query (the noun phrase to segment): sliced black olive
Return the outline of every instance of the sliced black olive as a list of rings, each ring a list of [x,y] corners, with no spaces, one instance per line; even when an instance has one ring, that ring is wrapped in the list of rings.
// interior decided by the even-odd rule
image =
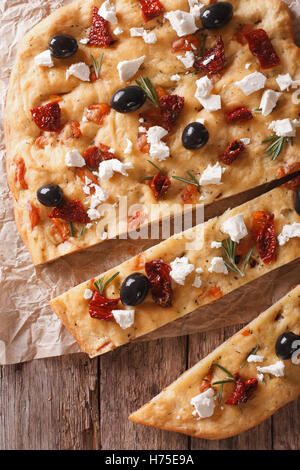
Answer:
[[[123,305],[128,306],[135,306],[139,304],[144,300],[148,293],[149,289],[149,281],[147,277],[141,273],[133,273],[126,278],[123,282],[120,291],[120,298]]]
[[[129,86],[120,89],[114,94],[111,100],[111,107],[120,113],[127,113],[135,111],[141,107],[145,102],[147,97],[144,91],[140,87],[136,86]]]
[[[295,194],[294,203],[295,210],[299,216],[300,214],[300,187],[296,190]]]
[[[292,332],[286,332],[284,333],[278,337],[275,348],[276,354],[280,359],[286,360],[291,358],[294,352],[300,349],[300,336],[299,336]]]
[[[185,148],[191,150],[199,149],[203,147],[208,141],[209,137],[209,133],[205,126],[198,122],[193,122],[186,126],[183,132],[182,137],[182,143]]]
[[[54,184],[48,184],[41,187],[37,190],[37,197],[40,203],[45,206],[49,207],[53,207],[57,206],[62,202],[63,198],[63,192],[62,190],[58,185]]]
[[[222,27],[229,23],[233,16],[233,7],[231,3],[227,2],[217,2],[205,8],[201,14],[201,19],[203,27],[207,29],[217,29]]]
[[[76,39],[70,35],[60,34],[61,35],[56,35],[51,38],[49,42],[49,46],[50,50],[54,57],[62,59],[67,58],[72,56],[76,53],[78,49],[78,45]]]

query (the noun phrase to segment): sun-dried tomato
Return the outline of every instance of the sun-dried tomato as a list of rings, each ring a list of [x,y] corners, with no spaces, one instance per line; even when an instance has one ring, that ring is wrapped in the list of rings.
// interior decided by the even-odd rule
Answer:
[[[61,204],[53,209],[48,216],[50,218],[59,218],[64,220],[68,222],[76,222],[80,223],[85,224],[89,222],[89,218],[82,204],[79,200],[74,200],[70,201],[64,200]]]
[[[231,165],[245,149],[245,145],[241,141],[237,140],[234,140],[228,147],[225,152],[221,155],[220,154],[219,158],[223,163],[227,165]]]
[[[285,168],[282,166],[278,168],[277,172],[277,176],[278,178],[282,178],[286,176],[297,172],[300,171],[300,162],[296,162],[296,163],[289,165]],[[285,188],[295,191],[300,187],[300,175],[298,175],[283,185]]]
[[[92,171],[85,167],[80,167],[82,168],[76,168],[75,172],[82,182],[82,183],[86,184],[86,178],[87,178],[92,181],[92,183],[96,184],[98,183],[98,179],[97,177]]]
[[[240,106],[242,107],[237,107],[228,112],[225,113],[225,117],[226,119],[228,124],[230,124],[238,122],[245,122],[249,120],[253,119],[253,114],[245,107]]]
[[[213,375],[211,372],[205,376],[203,380],[202,378],[201,384],[200,382],[199,392],[202,393],[211,388],[211,383],[213,376]]]
[[[65,222],[60,219],[55,219],[55,218],[51,220],[51,223],[50,232],[56,242],[61,243],[69,239],[71,235],[70,228],[69,224]]]
[[[156,17],[160,15],[164,10],[163,6],[162,5],[159,0],[139,0],[140,5],[142,12],[144,20],[147,22]]]
[[[23,158],[18,158],[15,162],[15,183],[17,183],[19,185],[20,189],[28,189],[28,186],[25,180],[26,166]]]
[[[183,108],[184,104],[184,98],[177,95],[172,95],[167,95],[159,97],[159,103],[161,114],[164,124],[162,127],[169,131],[172,129],[179,115]]]
[[[71,137],[75,139],[81,138],[82,134],[80,127],[80,123],[77,121],[72,121],[70,122],[71,132]]]
[[[181,199],[185,202],[189,202],[193,203],[196,202],[197,196],[199,196],[199,192],[197,187],[194,185],[189,185],[187,184],[181,194]]]
[[[233,40],[235,40],[241,44],[243,45],[247,44],[247,41],[245,37],[245,34],[249,32],[253,29],[253,25],[249,24],[243,24],[236,32],[233,37]]]
[[[164,308],[170,307],[172,304],[173,296],[173,292],[171,284],[170,271],[171,273],[171,267],[162,260],[155,260],[145,264],[146,273],[149,279],[152,296],[155,303]]]
[[[93,11],[92,24],[90,29],[89,38],[89,44],[93,46],[104,47],[109,47],[114,40],[109,30],[109,23],[103,17],[98,14],[98,8],[95,6],[93,6]]]
[[[276,239],[274,218],[274,214],[271,214],[264,211],[259,211],[254,213],[253,217],[253,221],[252,228],[259,254],[264,264],[269,265],[275,260],[276,256]]]
[[[49,132],[58,132],[61,128],[61,111],[58,102],[51,102],[51,103],[31,109],[31,113],[33,117],[35,124],[42,130]]]
[[[28,202],[27,203],[27,207],[31,224],[32,229],[39,224],[40,217],[39,210],[35,205],[35,204],[30,201]]]
[[[128,229],[132,230],[137,228],[144,222],[148,219],[148,215],[142,211],[136,211],[133,215],[128,218]]]
[[[151,182],[150,186],[154,194],[154,196],[157,200],[161,198],[166,194],[168,190],[171,185],[171,182],[168,176],[166,176],[160,173],[156,174],[158,175],[155,175]]]
[[[245,38],[247,39],[251,53],[258,58],[262,69],[267,69],[272,68],[280,64],[281,62],[275,50],[267,33],[262,29],[258,29],[249,32],[245,34]]]
[[[246,403],[253,394],[257,388],[258,384],[258,380],[255,378],[251,378],[244,381],[237,372],[234,376],[235,382],[235,386],[234,390],[230,396],[225,403],[228,405],[232,405],[235,406],[244,403]]]
[[[221,35],[217,41],[215,45],[211,48],[201,57],[196,58],[194,64],[194,68],[200,71],[202,71],[210,75],[219,73],[223,70],[225,61],[225,52],[224,45]]]
[[[116,159],[116,157],[113,153],[109,152],[109,147],[105,145],[100,143],[98,146],[94,146],[89,148],[84,152],[83,157],[85,160],[88,167],[92,169],[98,169],[99,166],[102,161],[113,159]]]
[[[109,299],[102,295],[97,291],[95,291],[92,298],[89,303],[89,313],[92,318],[104,320],[112,320],[113,318],[112,310],[115,310],[117,306],[120,299]]]
[[[140,134],[139,134],[137,142],[139,149],[142,153],[149,153],[150,151],[150,146],[147,140],[147,135],[146,133],[142,133]]]
[[[190,51],[194,51],[199,49],[201,44],[199,38],[195,35],[191,34],[177,39],[172,43],[171,50],[173,53],[180,52]]]
[[[103,122],[104,117],[110,113],[110,109],[111,109],[109,105],[104,103],[98,103],[100,104],[95,104],[88,107],[87,112],[87,120],[96,124],[101,125]]]

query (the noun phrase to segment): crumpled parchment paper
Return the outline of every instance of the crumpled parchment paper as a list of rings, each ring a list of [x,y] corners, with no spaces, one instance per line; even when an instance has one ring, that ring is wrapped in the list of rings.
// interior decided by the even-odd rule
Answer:
[[[49,307],[49,299],[69,289],[75,285],[101,273],[146,249],[158,242],[149,240],[112,240],[84,252],[75,254],[43,267],[34,269],[29,254],[18,233],[14,221],[12,200],[7,184],[5,172],[5,155],[3,127],[4,106],[10,71],[13,64],[17,43],[27,31],[56,8],[71,2],[71,0],[0,0],[0,174],[0,306],[0,364],[11,364],[38,358],[50,357],[80,351],[78,345]],[[300,280],[300,265],[299,260],[286,267],[232,293],[219,301],[218,306],[214,305],[199,309],[186,317],[162,328],[144,338],[148,340],[162,337],[175,336],[249,321],[259,312],[263,310],[283,295]],[[285,0],[290,4],[295,20],[299,26],[296,32],[300,44],[300,0]]]

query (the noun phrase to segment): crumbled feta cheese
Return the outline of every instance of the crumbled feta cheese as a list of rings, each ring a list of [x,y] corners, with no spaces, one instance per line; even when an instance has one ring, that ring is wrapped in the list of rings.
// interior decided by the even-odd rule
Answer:
[[[151,31],[148,31],[141,27],[142,28],[130,28],[130,33],[131,37],[142,37],[145,43],[148,44],[153,44],[157,42],[157,38],[155,32]]]
[[[170,77],[171,81],[179,81],[181,77],[180,76],[179,74],[175,74]]]
[[[198,415],[200,419],[202,419],[210,417],[213,415],[215,407],[215,401],[216,399],[214,391],[211,387],[209,389],[202,393],[192,398],[190,403],[195,409],[194,413],[192,414]]]
[[[214,166],[208,165],[208,166],[203,172],[201,176],[199,181],[200,185],[204,186],[212,184],[218,185],[222,184],[221,181],[222,175],[226,170],[220,166],[219,162],[217,162]]]
[[[277,76],[276,81],[279,86],[281,91],[289,90],[289,87],[292,86],[293,82],[293,81],[289,73],[282,75],[278,75],[278,78]]]
[[[95,193],[91,196],[90,209],[96,209],[100,204],[108,199],[109,195],[109,194],[98,185],[94,184],[92,184],[91,187],[95,188]]]
[[[80,43],[85,45],[89,43],[89,38],[84,38],[79,41]]]
[[[261,108],[263,117],[264,116],[268,116],[273,110],[276,107],[278,100],[282,94],[283,93],[276,92],[272,90],[266,90],[263,94],[259,108]]]
[[[183,257],[181,258],[176,258],[172,263],[171,261],[170,265],[172,269],[170,273],[170,275],[172,278],[177,284],[184,285],[185,281],[185,278],[194,270],[194,266],[193,264],[189,264],[188,259],[187,257]]]
[[[292,348],[295,349],[295,350],[292,355],[291,360],[292,364],[297,365],[299,365],[300,363],[300,342],[299,340],[295,340],[292,344]]]
[[[115,153],[115,149],[113,148],[109,148],[108,152],[109,150],[109,152],[114,154]]]
[[[196,268],[195,271],[197,274],[200,274],[204,272],[202,268],[200,267],[198,268]]]
[[[222,108],[221,99],[222,98],[218,95],[213,95],[215,94],[211,95],[206,96],[208,97],[203,98],[197,97],[197,98],[202,106],[204,107],[204,109],[210,112],[213,112],[218,110]]]
[[[202,284],[202,281],[200,276],[195,276],[194,282],[193,282],[192,286],[198,288],[200,288]]]
[[[122,81],[126,81],[133,77],[137,72],[140,67],[143,63],[146,57],[147,56],[141,56],[141,57],[131,60],[122,61],[118,63],[117,68],[120,78]]]
[[[223,224],[221,228],[221,232],[228,234],[233,242],[239,243],[240,240],[246,236],[247,236],[248,232],[247,228],[244,221],[244,217],[243,214],[238,214],[226,220]]]
[[[84,299],[88,300],[92,298],[93,296],[93,291],[90,289],[85,289],[84,294]]]
[[[257,91],[263,88],[264,88],[267,78],[262,73],[258,72],[253,72],[255,73],[250,74],[245,77],[240,81],[235,83],[244,93],[244,94],[248,96]]]
[[[203,65],[207,65],[215,59],[215,54],[212,54],[203,61]]]
[[[86,162],[78,150],[70,150],[65,156],[65,164],[69,167],[82,167],[86,165]]]
[[[124,154],[129,154],[133,151],[132,150],[133,145],[131,140],[127,138],[126,137],[127,145],[124,151]]]
[[[249,145],[251,141],[250,142],[250,138],[240,138],[242,139],[238,139],[245,145]]]
[[[144,118],[141,117],[141,119],[140,117],[138,121],[141,123],[144,123],[145,122]]]
[[[205,125],[205,121],[206,123],[205,119],[201,118],[197,118],[199,119],[196,119],[196,123],[197,122],[201,124]]]
[[[125,176],[129,176],[126,170],[134,168],[132,167],[134,166],[130,163],[123,163],[117,159],[109,159],[111,160],[102,161],[99,166],[99,171],[98,175],[100,180],[108,180],[112,177],[114,172],[117,172]]]
[[[116,35],[120,35],[124,32],[122,28],[118,27],[116,27],[113,31],[114,34]]]
[[[300,237],[300,223],[299,223],[294,222],[296,223],[294,223],[290,225],[284,225],[282,231],[278,237],[278,241],[280,246],[284,245],[292,238]]]
[[[151,157],[159,160],[160,161],[164,160],[170,156],[170,150],[166,143],[161,140],[164,137],[169,133],[163,128],[159,126],[153,126],[148,129],[147,134],[147,141],[150,145],[150,150],[149,152]]]
[[[35,56],[34,61],[36,66],[43,66],[48,67],[50,68],[54,66],[54,64],[50,50],[46,50],[41,53]]]
[[[210,273],[215,272],[217,273],[228,274],[228,270],[226,266],[222,257],[214,257],[211,262],[211,266],[207,269]]]
[[[180,60],[187,69],[192,67],[194,63],[195,59],[194,53],[191,51],[187,51],[184,56],[177,56],[177,59]]]
[[[179,37],[186,36],[184,35],[192,34],[197,31],[198,28],[195,23],[195,19],[193,14],[183,11],[179,10],[175,10],[164,14],[164,16],[169,20],[172,27],[176,32]]]
[[[199,4],[199,0],[188,0],[189,5],[190,9],[190,13],[197,19],[201,18],[200,17],[201,10],[204,6],[204,4],[200,3]]]
[[[264,375],[259,373],[258,372],[257,377],[260,382],[263,382],[264,378]]]
[[[134,324],[135,310],[112,310],[112,313],[116,321],[122,329],[126,329],[130,327]]]
[[[93,225],[93,223],[90,223],[86,224],[86,229],[90,229]]]
[[[82,121],[84,123],[89,122],[89,121],[86,116],[83,116]]]
[[[264,361],[264,357],[259,355],[252,354],[248,356],[247,361],[249,363],[260,363]]]
[[[78,62],[80,63],[73,64],[67,69],[66,74],[66,79],[68,80],[70,76],[74,75],[73,76],[83,81],[90,81],[90,69],[86,63],[82,62]]]
[[[95,220],[100,218],[101,216],[101,214],[95,209],[88,209],[87,212],[87,214],[90,220]]]
[[[271,130],[278,136],[281,137],[292,137],[296,135],[296,132],[294,123],[288,118],[285,118],[287,119],[272,121],[271,124],[267,127]]]
[[[139,126],[138,129],[139,133],[146,133],[147,131],[147,129],[143,126]]]
[[[98,12],[98,14],[104,18],[104,19],[113,24],[117,24],[118,21],[116,15],[116,10],[114,5],[109,2],[111,1],[107,0],[101,5],[101,6]]]
[[[220,242],[215,241],[211,243],[211,248],[215,248],[218,249],[222,247],[222,243]]]
[[[207,77],[209,76],[203,76],[203,77],[197,80],[196,83],[197,89],[195,95],[196,98],[198,99],[207,97],[212,90],[213,89],[213,85],[212,81]]]
[[[246,63],[245,65],[245,69],[249,69],[251,65],[251,63]]]
[[[108,233],[107,232],[103,232],[101,238],[103,239],[101,240],[106,240],[108,237]]]
[[[264,367],[259,367],[258,365],[257,370],[260,372],[264,374],[266,373],[274,375],[276,377],[283,377],[284,375],[285,365],[283,361],[277,361],[277,362],[271,365]]]

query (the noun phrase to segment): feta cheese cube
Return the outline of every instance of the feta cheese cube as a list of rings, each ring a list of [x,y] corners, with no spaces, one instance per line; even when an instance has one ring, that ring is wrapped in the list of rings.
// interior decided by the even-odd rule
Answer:
[[[277,362],[271,365],[264,367],[259,367],[258,365],[257,369],[260,373],[265,374],[265,373],[274,375],[276,377],[283,377],[284,375],[285,365],[283,361],[277,361]]]
[[[170,150],[166,143],[161,140],[164,137],[169,133],[163,128],[159,126],[153,126],[148,129],[147,134],[147,141],[150,145],[150,153],[149,151],[151,157],[159,160],[160,161],[164,160],[170,156]]]
[[[247,236],[248,232],[247,228],[244,221],[244,217],[243,214],[238,214],[226,220],[223,224],[221,228],[221,232],[228,234],[233,242],[239,243],[240,240],[246,236]]]
[[[278,100],[282,94],[283,93],[276,92],[272,90],[266,90],[263,95],[261,101],[260,106],[259,106],[262,110],[262,115],[264,116],[268,116],[273,110],[276,107]]]
[[[260,363],[264,361],[264,357],[263,356],[251,354],[251,355],[248,356],[247,361],[249,363]]]
[[[279,86],[281,91],[289,90],[289,87],[292,86],[293,82],[293,81],[289,73],[281,75],[279,75],[277,76],[276,81]]]
[[[190,13],[197,19],[199,19],[200,18],[201,10],[205,5],[201,3],[199,3],[199,0],[188,0],[189,5],[190,9]]]
[[[240,81],[235,83],[244,93],[247,97],[248,96],[257,91],[265,87],[265,85],[267,78],[262,73],[258,72],[253,72],[255,73],[250,74],[245,77]]]
[[[267,127],[271,130],[278,136],[281,137],[292,137],[296,135],[296,132],[295,127],[292,121],[288,118],[285,118],[287,119],[272,121],[271,124]]]
[[[175,74],[170,77],[171,81],[179,81],[181,77],[180,76],[179,74]]]
[[[192,286],[198,288],[200,288],[202,284],[202,281],[200,276],[195,276],[194,282],[193,282]]]
[[[174,10],[164,14],[164,16],[169,20],[172,27],[176,32],[179,37],[182,37],[189,34],[192,34],[197,31],[198,28],[195,23],[195,17],[190,13],[184,11],[178,10]]]
[[[251,141],[250,142],[250,138],[240,138],[242,139],[238,139],[245,145],[249,145]]]
[[[222,184],[221,181],[222,175],[226,170],[220,166],[219,162],[217,162],[214,166],[208,165],[208,166],[203,172],[201,176],[199,181],[200,185],[205,186],[207,185],[214,184],[218,185]]]
[[[184,56],[177,56],[177,59],[180,60],[187,69],[192,67],[194,63],[195,59],[194,53],[191,51],[187,51]]]
[[[100,180],[108,180],[112,177],[114,172],[118,172],[124,176],[128,176],[128,174],[126,170],[134,168],[133,167],[133,166],[130,162],[126,163],[123,163],[117,159],[109,159],[111,160],[102,161],[99,166],[98,176]]]
[[[124,32],[122,28],[118,27],[116,27],[113,31],[114,34],[116,35],[120,35]]]
[[[228,270],[222,257],[214,257],[211,262],[211,266],[207,270],[211,273],[215,272],[217,273],[228,274]]]
[[[122,61],[118,63],[117,68],[120,78],[122,81],[126,81],[133,77],[137,72],[140,67],[143,63],[146,57],[147,56],[142,56],[136,59]]]
[[[35,56],[34,61],[36,66],[41,66],[48,67],[50,68],[54,66],[54,64],[50,50],[46,50],[41,53]]]
[[[130,327],[134,324],[135,310],[112,310],[112,313],[116,321],[122,329],[126,329]]]
[[[107,0],[101,5],[101,6],[98,12],[98,14],[104,18],[104,19],[113,24],[117,24],[118,21],[116,15],[116,10],[114,5],[109,2],[111,1]]]
[[[65,164],[69,167],[82,167],[86,165],[86,163],[84,159],[78,150],[70,150],[65,156]]]
[[[126,137],[127,145],[124,151],[124,154],[129,154],[133,151],[132,150],[133,145],[131,140],[127,138]]]
[[[93,291],[90,289],[85,289],[84,294],[84,299],[88,300],[92,298],[93,296]]]
[[[90,80],[90,69],[87,64],[86,65],[83,61],[78,63],[73,64],[67,69],[66,74],[66,79],[68,80],[70,76],[74,75],[73,76],[83,81],[85,81],[89,82]]]
[[[218,249],[222,247],[222,243],[220,242],[215,241],[211,243],[211,248],[216,248]]]
[[[198,415],[199,418],[202,419],[210,417],[213,415],[215,407],[215,401],[216,399],[214,391],[211,387],[209,389],[202,393],[196,396],[191,399],[190,404],[196,409],[193,413],[194,415]]]
[[[200,103],[204,108],[206,110],[210,112],[212,112],[222,109],[221,99],[222,98],[218,95],[211,94],[213,95],[209,95],[206,97],[196,97]]]
[[[284,245],[292,238],[300,237],[300,223],[293,222],[295,223],[288,225],[284,225],[282,231],[278,237],[278,241],[280,246]]]
[[[188,259],[187,257],[183,257],[181,258],[176,258],[172,263],[171,261],[170,265],[172,269],[170,273],[171,278],[178,284],[183,285],[184,285],[185,281],[185,278],[194,270],[194,266],[193,264],[189,264]]]
[[[197,91],[196,89],[195,97],[198,99],[207,97],[212,90],[213,89],[213,85],[212,81],[207,77],[209,76],[204,76],[196,81]]]

